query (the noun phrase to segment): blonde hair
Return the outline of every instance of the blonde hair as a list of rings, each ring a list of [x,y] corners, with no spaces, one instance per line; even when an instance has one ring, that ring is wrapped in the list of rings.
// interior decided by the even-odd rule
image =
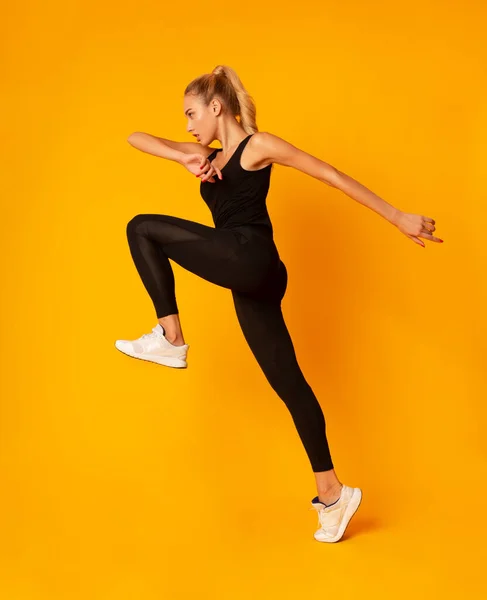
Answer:
[[[247,134],[257,133],[258,129],[256,122],[256,108],[253,100],[244,87],[240,79],[234,70],[228,66],[224,65],[217,65],[210,74],[204,74],[191,81],[185,89],[184,94],[193,94],[201,97],[206,106],[208,105],[213,97],[217,96],[224,106],[238,120]]]

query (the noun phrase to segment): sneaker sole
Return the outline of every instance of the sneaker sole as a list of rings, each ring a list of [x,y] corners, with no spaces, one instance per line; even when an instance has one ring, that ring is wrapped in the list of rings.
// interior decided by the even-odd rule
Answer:
[[[133,358],[146,361],[155,363],[161,365],[176,368],[187,368],[187,363],[185,360],[174,357],[163,357],[155,355],[147,354],[140,355],[123,350],[122,350],[115,345],[115,348],[123,354]]]
[[[346,509],[341,523],[338,531],[335,537],[328,539],[319,539],[315,537],[315,540],[319,542],[332,543],[339,541],[342,537],[344,533],[346,528],[354,515],[357,511],[361,503],[362,497],[362,492],[360,488],[356,488],[352,496]]]

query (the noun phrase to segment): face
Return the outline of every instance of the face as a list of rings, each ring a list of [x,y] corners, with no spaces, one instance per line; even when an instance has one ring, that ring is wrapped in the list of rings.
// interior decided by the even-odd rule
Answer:
[[[184,98],[184,111],[185,115],[188,120],[187,127],[187,131],[196,137],[197,141],[204,145],[208,145],[215,139],[216,127],[216,117],[220,110],[220,103],[216,98],[210,102],[209,106],[205,106],[197,96],[187,94]]]

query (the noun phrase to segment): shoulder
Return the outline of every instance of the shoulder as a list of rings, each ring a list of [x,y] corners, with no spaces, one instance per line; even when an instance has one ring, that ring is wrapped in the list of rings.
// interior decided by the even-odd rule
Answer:
[[[338,176],[338,170],[330,164],[298,147],[278,136],[266,131],[256,132],[252,137],[250,142],[259,161],[264,165],[274,163],[285,166],[294,168],[302,172],[330,185],[334,186]]]
[[[250,144],[262,162],[283,164],[287,164],[292,158],[295,151],[299,151],[297,148],[282,138],[268,131],[259,131],[254,133],[250,140]]]
[[[273,163],[272,156],[273,135],[264,131],[259,131],[252,134],[248,141],[247,148],[244,160],[241,164],[248,170],[260,170]],[[243,163],[248,161],[248,165],[246,167]]]

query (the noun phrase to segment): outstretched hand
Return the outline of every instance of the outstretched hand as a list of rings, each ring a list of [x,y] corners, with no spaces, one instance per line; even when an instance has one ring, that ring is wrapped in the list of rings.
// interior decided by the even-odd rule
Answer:
[[[398,229],[414,242],[424,247],[426,246],[419,238],[427,239],[434,242],[442,243],[443,240],[430,234],[435,231],[435,223],[434,219],[420,215],[400,211],[394,222]]]
[[[198,153],[193,153],[191,154],[186,154],[181,160],[181,164],[187,168],[190,172],[200,178],[204,182],[208,181],[212,183],[215,183],[214,175],[218,176],[221,181],[222,177],[221,171],[215,166],[204,156]]]

